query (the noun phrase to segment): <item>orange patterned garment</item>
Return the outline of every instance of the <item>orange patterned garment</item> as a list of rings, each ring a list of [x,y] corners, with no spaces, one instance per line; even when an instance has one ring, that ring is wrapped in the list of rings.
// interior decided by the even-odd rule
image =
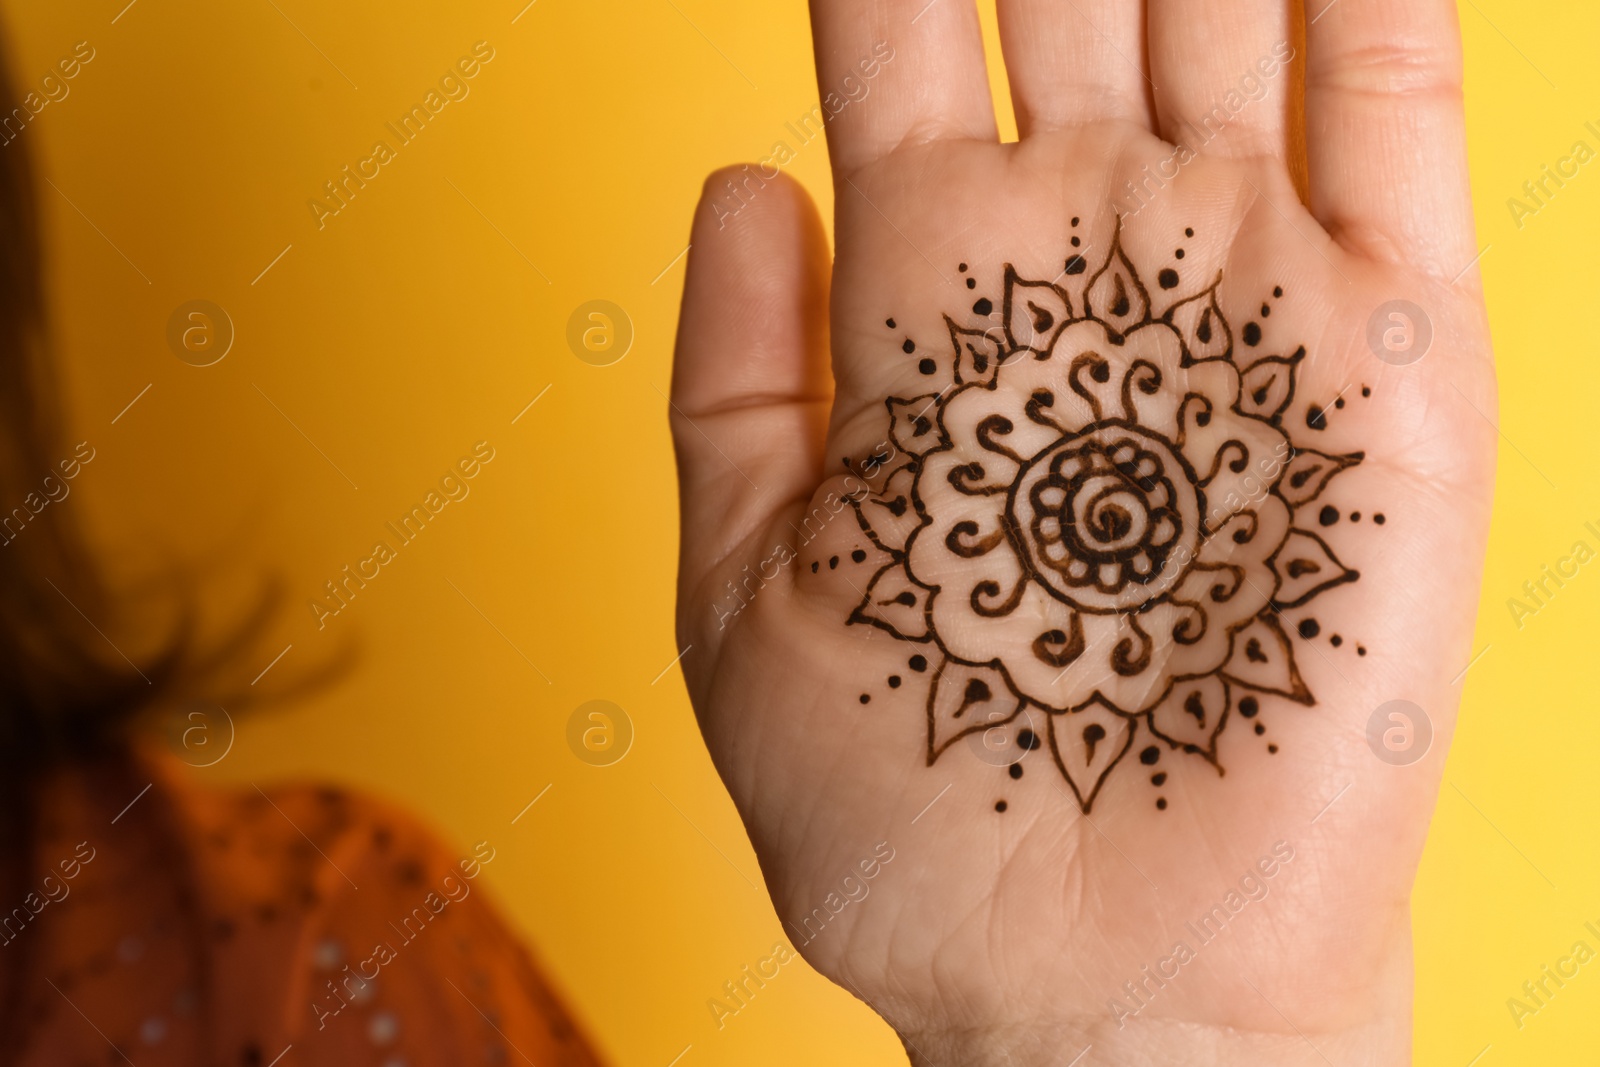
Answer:
[[[0,902],[0,964],[13,981],[24,960],[18,1033],[3,1035],[6,1062],[53,1067],[129,1063],[141,1067],[373,1065],[379,1067],[473,1064],[593,1065],[599,1063],[486,895],[481,872],[496,856],[488,842],[456,854],[432,838],[402,811],[339,789],[306,787],[224,792],[201,789],[169,757],[144,757],[113,775],[91,767],[56,775],[40,794],[35,858],[21,899]]]

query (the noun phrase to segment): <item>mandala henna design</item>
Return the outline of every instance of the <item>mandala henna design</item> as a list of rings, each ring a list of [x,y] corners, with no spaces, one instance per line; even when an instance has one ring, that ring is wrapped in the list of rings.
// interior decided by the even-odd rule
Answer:
[[[953,352],[931,370],[924,352],[919,370],[939,390],[886,400],[890,437],[898,449],[876,491],[851,501],[860,526],[883,560],[849,622],[877,627],[919,647],[913,663],[931,663],[926,707],[928,764],[942,758],[963,737],[1021,721],[1043,720],[1051,759],[1085,813],[1128,751],[1153,766],[1164,749],[1205,760],[1222,773],[1217,742],[1232,713],[1253,720],[1266,696],[1311,706],[1281,614],[1357,577],[1321,535],[1306,528],[1335,510],[1314,504],[1335,476],[1363,461],[1362,454],[1332,455],[1296,445],[1283,427],[1306,351],[1260,356],[1261,328],[1252,322],[1240,348],[1216,298],[1220,275],[1207,288],[1159,309],[1118,240],[1075,297],[1054,283],[1026,279],[1007,263],[1000,325],[971,330],[946,317]],[[1158,292],[1178,287],[1175,271],[1163,271]],[[1027,750],[1043,746],[1035,731],[1023,728]],[[1065,274],[1087,273],[1075,253]],[[1299,634],[1315,637],[1318,624],[1306,619]]]

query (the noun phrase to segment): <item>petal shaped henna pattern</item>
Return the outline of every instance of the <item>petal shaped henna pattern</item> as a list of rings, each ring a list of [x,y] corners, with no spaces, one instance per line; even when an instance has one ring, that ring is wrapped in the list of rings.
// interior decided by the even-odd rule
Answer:
[[[1231,718],[1253,719],[1265,698],[1313,705],[1278,613],[1357,578],[1321,536],[1296,527],[1295,517],[1338,474],[1362,462],[1362,454],[1329,455],[1296,446],[1282,427],[1306,350],[1265,358],[1235,345],[1217,296],[1222,277],[1158,310],[1120,242],[1120,227],[1107,258],[1086,284],[1081,309],[1053,282],[1029,280],[1005,265],[1003,328],[969,329],[946,317],[954,349],[939,393],[887,398],[888,432],[901,454],[877,490],[852,501],[862,529],[886,557],[850,619],[922,645],[933,667],[926,702],[926,762],[942,759],[958,739],[1018,722],[1043,721],[1055,767],[1085,813],[1138,739],[1140,763],[1153,764],[1164,750],[1196,757],[1222,772],[1218,743]]]

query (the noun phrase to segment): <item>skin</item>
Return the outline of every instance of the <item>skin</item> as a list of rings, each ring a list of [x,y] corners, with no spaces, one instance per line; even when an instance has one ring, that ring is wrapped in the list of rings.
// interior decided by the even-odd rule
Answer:
[[[954,0],[812,0],[819,83],[825,98],[883,41],[895,54],[828,129],[837,203],[835,260],[809,196],[783,176],[745,185],[749,171],[714,174],[696,216],[673,386],[672,424],[681,468],[682,538],[678,628],[691,695],[711,754],[747,826],[779,915],[804,958],[882,1014],[919,1065],[1073,1063],[1191,1064],[1398,1064],[1410,1062],[1411,958],[1408,904],[1467,665],[1493,481],[1495,392],[1466,181],[1458,27],[1450,0],[1348,0],[1305,16],[1281,0],[1000,0],[998,15],[1022,141],[998,144],[974,9]],[[1264,356],[1308,348],[1285,427],[1298,445],[1366,455],[1325,496],[1368,520],[1323,530],[1304,512],[1295,525],[1322,533],[1360,577],[1285,619],[1318,618],[1320,639],[1290,638],[1314,707],[1262,697],[1263,737],[1235,718],[1218,740],[1218,763],[1166,751],[1157,769],[1124,759],[1087,815],[1044,761],[1018,781],[957,745],[930,768],[926,760],[925,681],[906,668],[919,646],[846,622],[871,574],[847,562],[864,539],[849,509],[803,547],[790,524],[846,487],[842,458],[866,456],[887,434],[884,398],[927,392],[902,338],[947,359],[943,313],[965,321],[975,295],[1000,299],[1003,265],[1049,280],[1081,233],[1091,275],[1104,261],[1123,201],[1112,195],[1184,141],[1199,155],[1122,226],[1122,242],[1159,310],[1224,274],[1217,298],[1233,329],[1261,320]],[[1405,367],[1378,360],[1365,337],[1374,310],[1399,298],[1420,306],[1434,330],[1428,356]],[[1396,698],[1421,706],[1434,732],[1425,757],[1402,767],[1377,759],[1366,738],[1374,708]],[[1295,58],[1202,146],[1190,128],[1283,41]],[[1257,890],[1209,943],[1190,927],[1254,873]],[[1163,966],[1181,941],[1194,956],[1132,1000],[1123,985]],[[729,587],[749,567],[767,579],[735,615]],[[1182,287],[1163,297],[1153,276],[1183,246]],[[1304,404],[1347,398],[1320,432],[1305,427]],[[728,218],[728,180],[745,186],[746,206]],[[1276,285],[1286,290],[1267,321],[1256,310]],[[799,924],[819,907],[829,919],[818,933]],[[795,562],[765,565],[780,547],[798,549]],[[881,841],[894,859],[863,871]]]

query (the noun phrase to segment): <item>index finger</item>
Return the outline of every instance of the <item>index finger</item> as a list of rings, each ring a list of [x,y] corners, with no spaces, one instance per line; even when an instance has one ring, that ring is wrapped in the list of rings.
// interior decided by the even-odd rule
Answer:
[[[825,125],[835,174],[845,178],[901,146],[949,138],[999,139],[985,69],[981,28],[973,0],[811,0],[811,10],[819,93],[819,107],[813,112],[818,129]]]
[[[1455,0],[1307,0],[1306,124],[1312,214],[1345,246],[1380,260],[1414,263],[1445,279],[1454,279],[1476,255],[1465,145],[1462,52]]]

